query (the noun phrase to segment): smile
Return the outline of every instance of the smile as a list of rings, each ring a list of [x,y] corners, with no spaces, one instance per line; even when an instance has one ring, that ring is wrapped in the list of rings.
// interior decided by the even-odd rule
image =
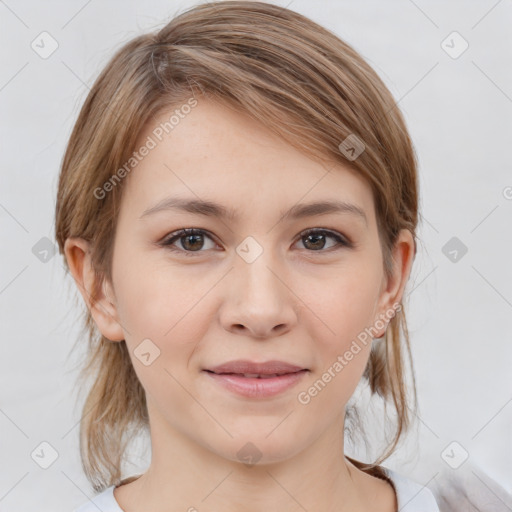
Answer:
[[[297,384],[309,370],[301,370],[289,373],[275,374],[232,373],[215,373],[211,371],[205,370],[205,374],[209,376],[215,384],[232,393],[249,398],[253,398],[260,399],[273,397],[285,392]]]

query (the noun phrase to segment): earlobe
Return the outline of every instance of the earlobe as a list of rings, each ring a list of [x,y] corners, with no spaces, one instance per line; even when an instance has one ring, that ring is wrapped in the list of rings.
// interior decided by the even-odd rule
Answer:
[[[65,243],[64,248],[65,256],[70,270],[76,284],[99,330],[103,336],[112,341],[121,341],[125,339],[124,332],[119,321],[119,316],[111,288],[110,284],[104,280],[95,295],[95,286],[98,278],[92,266],[89,242],[80,238],[68,238]]]

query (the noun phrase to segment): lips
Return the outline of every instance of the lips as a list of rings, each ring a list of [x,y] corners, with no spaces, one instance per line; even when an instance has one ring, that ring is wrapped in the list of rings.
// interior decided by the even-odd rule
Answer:
[[[275,360],[259,363],[246,360],[234,360],[205,370],[218,374],[232,374],[255,378],[268,378],[298,372],[302,370],[307,370],[306,368],[281,361]]]
[[[309,370],[303,367],[280,361],[270,361],[259,363],[243,360],[233,361],[204,370],[212,381],[231,393],[251,399],[267,399],[281,394],[298,384]]]

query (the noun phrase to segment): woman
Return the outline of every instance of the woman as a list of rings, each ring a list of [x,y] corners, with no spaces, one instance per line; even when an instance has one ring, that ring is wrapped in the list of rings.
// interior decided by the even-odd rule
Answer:
[[[101,510],[318,510],[354,511],[439,510],[430,490],[381,464],[394,450],[412,422],[416,405],[415,383],[404,379],[410,350],[402,299],[417,248],[418,190],[415,155],[404,121],[389,91],[368,64],[353,49],[330,32],[291,10],[260,2],[220,2],[201,5],[178,16],[157,33],[139,36],[125,45],[108,64],[92,88],[73,130],[62,166],[56,209],[56,238],[85,302],[91,355],[82,375],[94,377],[81,422],[81,450],[84,469],[96,492]],[[346,420],[358,415],[348,404],[361,378],[368,382],[372,394],[390,402],[398,414],[395,435],[378,460],[368,465],[344,454],[344,441],[363,426]],[[152,457],[146,473],[122,479],[121,460],[131,438],[144,428],[150,432]],[[86,503],[80,512],[97,507]]]

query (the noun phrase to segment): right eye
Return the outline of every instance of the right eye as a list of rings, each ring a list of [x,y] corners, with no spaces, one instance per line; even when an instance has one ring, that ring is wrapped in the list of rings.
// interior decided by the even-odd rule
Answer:
[[[187,256],[194,256],[194,253],[205,252],[200,249],[204,246],[204,238],[210,239],[214,245],[216,245],[212,238],[204,230],[195,228],[188,228],[176,231],[170,234],[161,244],[163,246],[174,252],[182,253]],[[174,244],[178,241],[182,248],[177,248]]]

